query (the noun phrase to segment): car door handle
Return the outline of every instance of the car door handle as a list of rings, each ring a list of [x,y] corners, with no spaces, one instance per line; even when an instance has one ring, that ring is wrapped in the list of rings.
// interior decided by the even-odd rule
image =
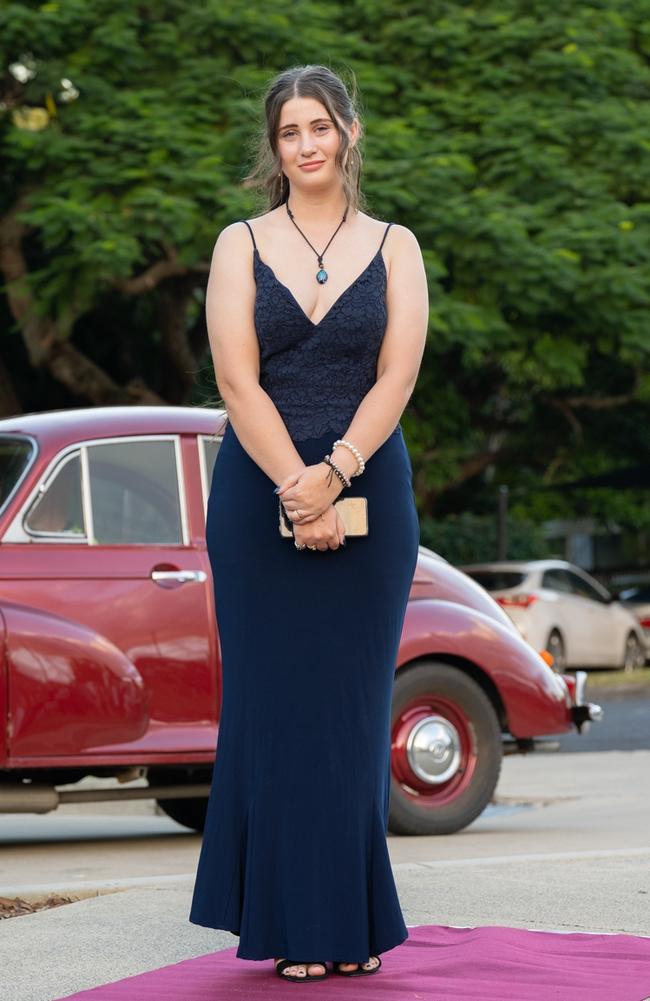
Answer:
[[[151,575],[151,579],[157,582],[173,581],[181,584],[191,582],[202,583],[207,580],[207,573],[201,570],[196,571],[192,570],[152,570]]]

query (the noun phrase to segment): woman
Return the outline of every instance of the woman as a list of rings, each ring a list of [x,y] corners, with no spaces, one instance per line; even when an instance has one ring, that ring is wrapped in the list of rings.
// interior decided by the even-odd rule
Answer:
[[[428,311],[426,280],[419,244],[407,228],[382,222],[361,211],[359,142],[362,129],[352,101],[340,77],[321,65],[290,68],[271,82],[265,100],[266,132],[256,173],[268,192],[269,211],[225,227],[215,244],[206,305],[214,372],[230,419],[215,464],[206,525],[222,654],[222,704],[215,766],[190,921],[239,934],[238,958],[274,958],[278,975],[296,982],[326,978],[330,960],[336,973],[359,976],[378,972],[381,954],[407,938],[387,851],[391,693],[399,641],[420,538],[410,464],[399,420],[415,384],[424,348]],[[368,535],[345,538],[345,525],[333,502],[353,496],[367,497]],[[280,501],[289,521],[294,540],[280,535]]]

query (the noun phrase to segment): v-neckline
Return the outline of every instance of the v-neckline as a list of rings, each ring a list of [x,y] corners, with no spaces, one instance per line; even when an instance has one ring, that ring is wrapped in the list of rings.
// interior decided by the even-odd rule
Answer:
[[[310,325],[314,329],[318,329],[324,322],[330,314],[347,293],[362,279],[376,261],[380,256],[385,269],[385,264],[382,253],[380,248],[372,259],[359,275],[344,289],[317,323],[314,322],[307,314],[289,287],[278,279],[272,267],[262,259],[256,246],[253,251],[260,263],[268,269],[277,284],[284,289],[304,318]]]

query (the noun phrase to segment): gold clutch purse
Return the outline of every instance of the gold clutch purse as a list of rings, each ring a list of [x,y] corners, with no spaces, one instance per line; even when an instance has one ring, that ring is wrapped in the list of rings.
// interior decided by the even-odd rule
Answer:
[[[335,501],[334,505],[344,523],[346,536],[368,536],[368,516],[367,497],[353,496]],[[289,538],[293,537],[293,523],[286,513],[280,499],[279,504],[279,525],[281,536]]]

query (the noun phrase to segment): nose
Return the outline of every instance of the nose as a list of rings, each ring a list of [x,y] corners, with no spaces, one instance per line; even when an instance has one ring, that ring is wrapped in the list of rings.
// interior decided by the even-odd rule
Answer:
[[[301,153],[303,157],[309,157],[314,151],[314,146],[313,137],[309,135],[303,138],[301,145]]]

